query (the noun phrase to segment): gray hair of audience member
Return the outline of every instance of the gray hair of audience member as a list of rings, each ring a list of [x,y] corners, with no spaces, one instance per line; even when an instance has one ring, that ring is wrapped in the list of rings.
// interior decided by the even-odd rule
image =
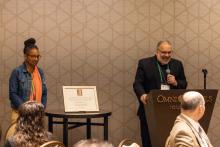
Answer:
[[[158,51],[160,48],[161,44],[166,43],[170,45],[171,46],[172,46],[171,42],[167,40],[162,40],[164,41],[160,41],[158,42],[156,47]]]
[[[106,141],[95,139],[91,139],[87,140],[81,140],[75,144],[74,145],[73,147],[114,147],[113,144],[110,143]]]
[[[196,109],[198,105],[205,105],[205,101],[203,95],[198,92],[194,91],[191,91],[184,93],[181,101],[181,108],[183,111],[186,110],[194,110]]]
[[[13,141],[13,145],[17,147],[24,147],[22,146],[29,147],[37,147],[45,142],[49,141],[48,140],[48,134],[44,126],[44,106],[40,103],[33,101],[27,101],[20,106],[18,110],[19,116],[17,120],[17,124],[15,134],[12,139]]]

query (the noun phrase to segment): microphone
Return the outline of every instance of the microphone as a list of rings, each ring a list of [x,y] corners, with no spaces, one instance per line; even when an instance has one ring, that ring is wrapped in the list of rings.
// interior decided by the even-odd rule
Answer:
[[[168,76],[170,73],[171,72],[169,68],[166,69],[167,78],[168,78]],[[166,79],[166,84],[167,82],[167,81]]]
[[[170,74],[171,72],[169,68],[167,68],[166,71],[167,74]]]
[[[205,77],[208,73],[207,69],[202,69],[202,71]]]
[[[204,89],[206,89],[206,77],[208,73],[207,69],[202,69],[202,71],[204,75]]]

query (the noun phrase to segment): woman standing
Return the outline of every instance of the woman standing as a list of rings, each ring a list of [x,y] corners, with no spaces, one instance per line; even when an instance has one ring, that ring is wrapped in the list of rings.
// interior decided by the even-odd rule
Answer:
[[[17,111],[20,105],[27,101],[31,100],[32,101],[36,101],[43,104],[45,109],[46,105],[47,97],[47,91],[45,79],[43,72],[37,65],[41,56],[40,55],[38,47],[35,44],[36,42],[34,38],[30,38],[24,42],[24,47],[23,51],[24,55],[24,60],[23,64],[13,70],[10,77],[9,84],[9,97],[11,102],[12,112],[12,122],[15,122],[18,116],[18,112]]]

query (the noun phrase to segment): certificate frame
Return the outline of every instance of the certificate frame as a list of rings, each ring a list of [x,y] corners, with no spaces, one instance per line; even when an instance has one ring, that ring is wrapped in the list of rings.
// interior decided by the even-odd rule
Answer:
[[[96,86],[63,86],[64,107],[66,113],[67,112],[94,112],[99,111],[99,108],[97,94]]]

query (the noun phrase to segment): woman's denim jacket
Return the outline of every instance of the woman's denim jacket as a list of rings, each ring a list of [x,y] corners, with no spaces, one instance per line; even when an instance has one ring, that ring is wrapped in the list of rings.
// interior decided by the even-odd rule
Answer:
[[[30,93],[31,89],[32,78],[30,73],[27,71],[25,63],[23,63],[23,64],[13,70],[10,77],[9,82],[9,96],[11,103],[11,107],[14,109],[18,109],[19,106],[23,103],[29,100]],[[39,67],[38,70],[40,74],[42,82],[42,97],[41,101],[45,108],[46,108],[47,96],[47,91],[45,79],[43,72]]]

